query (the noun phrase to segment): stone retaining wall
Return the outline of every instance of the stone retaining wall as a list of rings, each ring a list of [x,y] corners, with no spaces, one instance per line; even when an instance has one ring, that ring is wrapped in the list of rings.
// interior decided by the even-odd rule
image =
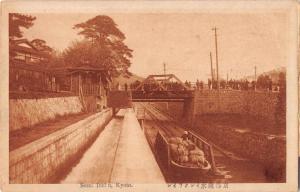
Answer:
[[[194,105],[195,105],[194,110],[195,115],[207,114],[226,113],[234,114],[249,115],[253,116],[257,118],[262,118],[267,121],[271,122],[275,122],[276,116],[276,109],[278,101],[278,93],[274,92],[265,92],[249,91],[227,90],[220,90],[219,96],[217,90],[204,90],[195,92]]]
[[[194,117],[204,114],[232,114],[249,115],[254,117],[258,119],[262,119],[268,123],[272,124],[276,122],[276,118],[280,118],[285,119],[285,117],[276,117],[276,112],[278,101],[278,92],[267,92],[249,91],[227,90],[220,90],[219,96],[217,90],[200,90],[194,92],[194,98],[191,103],[193,106],[184,107],[185,103],[175,102],[169,102],[168,104],[165,102],[158,103],[154,103],[154,105],[174,118],[182,121],[186,114],[193,114]],[[184,120],[190,120],[189,118]],[[186,122],[188,124],[192,122]]]
[[[246,158],[260,162],[265,165],[265,171],[275,179],[285,179],[286,146],[286,138],[276,136],[259,134],[251,132],[239,132],[235,130],[221,127],[210,127],[209,130],[205,129],[201,129],[201,126],[197,126],[197,120],[194,125],[193,130],[194,130],[207,139],[220,146],[225,149],[229,149],[233,152]]]
[[[9,130],[12,131],[33,126],[44,121],[50,120],[56,118],[54,117],[77,113],[81,112],[83,108],[78,96],[72,96],[70,97],[43,98],[37,99],[9,99]]]
[[[183,116],[183,105],[185,105],[181,102],[154,102],[150,104],[152,104],[160,110],[164,112],[169,114],[172,118],[177,119],[181,119]]]
[[[24,146],[14,150],[9,153],[9,179],[10,183],[50,183],[54,181],[59,173],[66,169],[70,164],[72,162],[94,141],[103,128],[110,120],[112,116],[111,109],[106,110],[92,115],[87,118],[80,121],[65,128],[35,141]]]

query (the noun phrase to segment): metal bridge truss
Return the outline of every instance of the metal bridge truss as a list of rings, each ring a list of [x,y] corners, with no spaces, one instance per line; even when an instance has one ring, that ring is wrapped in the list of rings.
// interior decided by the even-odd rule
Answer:
[[[138,86],[134,89],[132,91],[132,100],[135,101],[159,102],[171,101],[174,102],[183,102],[186,98],[191,98],[193,94],[191,88],[187,87],[182,81],[173,74],[168,74],[164,75],[150,75]]]

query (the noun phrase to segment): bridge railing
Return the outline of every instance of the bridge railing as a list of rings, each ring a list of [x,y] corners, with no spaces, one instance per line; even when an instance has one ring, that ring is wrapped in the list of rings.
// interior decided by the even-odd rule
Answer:
[[[180,99],[189,98],[193,96],[193,91],[189,90],[187,91],[148,91],[150,92],[144,91],[132,91],[132,97],[133,99],[138,98],[142,98],[147,99],[145,98],[158,99],[164,98],[175,99]]]
[[[166,90],[158,90],[160,91],[168,91],[176,93],[184,92],[188,91],[201,90],[217,90],[216,86],[212,87],[212,85],[207,83],[203,83],[197,84],[197,82],[190,82],[185,86],[189,89],[181,88],[183,87],[171,86],[166,86]],[[220,90],[226,90],[245,91],[249,91],[268,92],[279,92],[279,90],[278,86],[274,85],[271,89],[255,88],[250,86],[247,88],[241,87],[243,86],[233,87],[228,84],[226,84],[221,86],[220,85]],[[153,84],[148,84],[150,85],[146,85],[142,90],[146,92],[151,92],[156,91],[158,87]],[[129,85],[127,88],[127,90],[136,91],[138,91],[134,89],[140,84],[135,84],[137,85]],[[125,90],[124,86],[121,86],[120,88],[121,90]]]

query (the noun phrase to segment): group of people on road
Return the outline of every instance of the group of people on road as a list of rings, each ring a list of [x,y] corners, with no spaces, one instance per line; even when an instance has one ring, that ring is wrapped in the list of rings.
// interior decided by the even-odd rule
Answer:
[[[122,85],[118,82],[116,85],[116,90],[123,90],[127,91],[128,89],[128,84],[126,83],[123,84],[123,88]]]
[[[279,86],[274,83],[275,82],[269,81],[268,82],[263,84],[259,82],[255,81],[249,81],[246,79],[242,80],[238,80],[230,79],[229,81],[221,80],[219,83],[219,88],[222,89],[242,90],[246,91],[251,90],[252,90],[279,91]],[[216,89],[218,88],[217,81],[211,81],[209,78],[208,80],[208,85],[209,89]]]
[[[141,90],[146,91],[144,92],[149,92],[154,90],[157,91],[169,90],[174,91],[182,91],[186,89],[179,83],[177,82],[164,82],[162,81],[158,83],[156,82],[150,83],[146,83],[141,86]],[[133,90],[134,90],[141,85],[141,82],[137,81],[136,81],[131,84],[130,85],[130,89]],[[185,84],[187,87],[191,87],[189,85]]]
[[[189,89],[193,89],[197,90],[208,89],[212,90],[214,89],[218,89],[218,83],[219,85],[219,89],[243,90],[245,91],[252,90],[279,91],[279,85],[275,84],[271,79],[270,77],[266,78],[259,77],[257,81],[252,80],[252,81],[247,80],[249,79],[238,80],[234,79],[226,80],[223,79],[219,80],[219,84],[214,78],[214,80],[208,79],[207,84],[206,84],[198,79],[197,79],[195,83],[191,83],[191,82],[186,80],[183,87],[181,83],[175,82],[166,82],[162,81],[158,83],[156,82],[151,83],[146,83],[142,85],[142,90],[146,92],[155,90],[159,91],[166,90],[179,91],[183,91]],[[124,84],[125,90],[129,89],[133,90],[139,86],[143,83],[139,81],[135,81],[129,85],[126,83]],[[116,86],[120,86],[119,84]]]

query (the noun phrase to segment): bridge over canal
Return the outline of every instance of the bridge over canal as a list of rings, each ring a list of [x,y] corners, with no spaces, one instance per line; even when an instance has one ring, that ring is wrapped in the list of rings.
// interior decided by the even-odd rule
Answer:
[[[183,102],[192,98],[193,96],[193,90],[186,85],[177,77],[173,74],[167,74],[165,75],[150,75],[142,82],[131,90],[132,101],[137,102]]]
[[[195,91],[184,83],[177,77],[173,74],[168,74],[164,75],[150,75],[142,82],[136,85],[131,86],[130,91],[126,88],[123,90],[116,90],[110,91],[108,98],[108,106],[114,108],[131,107],[134,102],[181,102],[183,103],[183,116],[187,122],[190,122],[193,115],[192,113],[193,109],[193,100]]]

